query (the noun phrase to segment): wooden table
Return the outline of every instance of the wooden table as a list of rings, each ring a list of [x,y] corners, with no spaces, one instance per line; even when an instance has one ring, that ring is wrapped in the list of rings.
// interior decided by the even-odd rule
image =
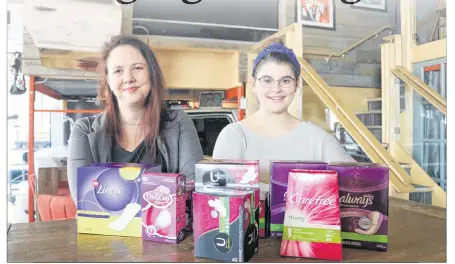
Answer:
[[[194,258],[193,251],[193,240],[190,236],[178,245],[171,245],[144,241],[140,238],[77,234],[76,220],[62,220],[60,221],[13,224],[8,233],[8,262],[214,262],[206,259]],[[389,243],[389,252],[380,252],[352,249],[343,249],[343,255],[344,261],[349,262],[446,262],[446,211],[443,209],[391,198],[390,202]],[[259,253],[250,260],[250,262],[313,262],[315,260],[279,257],[280,244],[278,239],[261,239]]]

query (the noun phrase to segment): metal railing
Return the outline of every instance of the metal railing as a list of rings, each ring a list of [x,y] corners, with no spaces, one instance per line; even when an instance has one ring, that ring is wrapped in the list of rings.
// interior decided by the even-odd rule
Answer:
[[[351,51],[373,38],[377,38],[383,32],[389,29],[391,34],[395,29],[395,26],[391,25],[386,25],[375,31],[369,35],[363,38],[344,49],[338,52],[319,51],[317,50],[304,50],[303,53],[304,55],[308,55],[327,56],[326,61],[330,60],[330,58],[335,57],[343,57]]]

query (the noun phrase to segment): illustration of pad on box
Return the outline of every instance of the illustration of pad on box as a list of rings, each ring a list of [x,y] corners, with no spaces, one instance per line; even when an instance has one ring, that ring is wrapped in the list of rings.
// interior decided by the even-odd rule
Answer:
[[[142,237],[141,220],[141,175],[146,170],[160,172],[161,166],[137,164],[111,163],[96,163],[91,165],[79,167],[77,171],[77,208],[78,212],[77,217],[78,232],[82,233],[125,236]]]

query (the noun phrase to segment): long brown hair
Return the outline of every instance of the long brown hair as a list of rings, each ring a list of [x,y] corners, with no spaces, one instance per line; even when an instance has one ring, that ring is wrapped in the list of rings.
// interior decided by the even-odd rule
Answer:
[[[117,99],[109,87],[107,80],[108,71],[106,64],[108,58],[112,50],[118,46],[123,45],[130,45],[137,49],[145,59],[147,64],[150,80],[151,89],[145,100],[144,106],[145,110],[144,118],[141,127],[145,135],[145,140],[146,146],[149,150],[153,160],[155,161],[156,147],[156,141],[160,131],[161,123],[161,117],[164,112],[164,94],[165,86],[163,74],[153,51],[146,43],[135,37],[123,35],[118,35],[113,37],[103,45],[100,67],[101,79],[98,91],[98,99],[103,105],[105,109],[106,117],[105,129],[107,137],[112,141],[121,142],[122,138],[122,124],[120,119],[119,110]]]

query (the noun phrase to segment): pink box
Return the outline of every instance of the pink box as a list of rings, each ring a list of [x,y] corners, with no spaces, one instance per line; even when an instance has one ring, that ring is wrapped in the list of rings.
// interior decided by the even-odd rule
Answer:
[[[251,228],[256,230],[254,239],[255,251],[257,252],[259,248],[259,205],[260,191],[259,168],[259,161],[255,160],[203,160],[195,165],[195,183],[196,191],[205,192],[203,188],[223,188],[243,190],[254,189],[252,201],[254,200],[254,223],[251,224]]]
[[[225,188],[205,189],[205,191],[210,191],[210,193],[201,193],[198,187],[193,194],[194,210],[194,253],[195,257],[205,258],[225,262],[245,262],[255,255],[256,249],[255,236],[257,231],[253,230],[252,220],[254,222],[251,202],[252,190],[246,190]]]
[[[338,176],[337,171],[318,170],[291,170],[288,183],[286,201],[286,206],[282,239],[280,253],[283,256],[310,258],[332,260],[342,260],[341,229]]]
[[[183,240],[186,236],[184,230],[187,221],[186,212],[186,207],[187,195],[185,191],[185,175],[179,174],[144,172],[142,179],[142,236],[143,240],[148,240],[157,242],[177,244]]]

